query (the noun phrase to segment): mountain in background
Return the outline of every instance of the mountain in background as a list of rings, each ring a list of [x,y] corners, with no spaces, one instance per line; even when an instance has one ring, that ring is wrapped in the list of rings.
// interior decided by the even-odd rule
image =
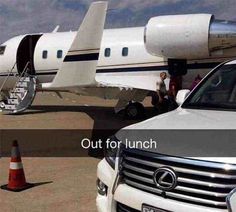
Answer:
[[[0,0],[0,41],[1,43],[16,35],[29,33],[42,32],[49,32],[53,30],[57,24],[61,26],[60,31],[77,30],[92,0]],[[209,13],[214,14],[217,18],[221,19],[236,20],[235,8],[236,0],[145,0],[109,0],[109,9],[106,22],[106,28],[144,26],[152,16],[176,14],[201,13]]]

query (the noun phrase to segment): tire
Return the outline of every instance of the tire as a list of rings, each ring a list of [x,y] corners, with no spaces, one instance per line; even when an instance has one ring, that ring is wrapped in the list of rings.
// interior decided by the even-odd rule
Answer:
[[[137,102],[133,103],[129,103],[126,108],[125,110],[125,114],[127,118],[132,119],[136,119],[144,117],[145,113],[145,109],[143,105],[141,103]]]

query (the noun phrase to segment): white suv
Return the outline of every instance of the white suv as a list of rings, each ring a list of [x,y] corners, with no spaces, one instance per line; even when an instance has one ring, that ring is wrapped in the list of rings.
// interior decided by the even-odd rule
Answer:
[[[169,131],[160,131],[161,138],[159,138],[157,148],[147,150],[141,149],[124,148],[124,142],[121,148],[106,149],[106,158],[101,161],[98,165],[97,174],[98,179],[97,184],[98,189],[97,202],[98,211],[103,212],[131,212],[135,211],[150,212],[178,211],[187,212],[214,212],[231,211],[226,199],[231,195],[232,190],[236,188],[236,156],[234,159],[234,150],[236,154],[236,61],[232,61],[219,66],[206,76],[198,86],[189,94],[189,91],[183,90],[178,93],[177,100],[181,105],[178,109],[169,113],[161,115],[137,124],[124,128],[115,135],[113,139],[115,142],[124,141],[124,138],[132,140],[135,136],[139,137],[140,132],[150,129],[158,134],[160,129]]]

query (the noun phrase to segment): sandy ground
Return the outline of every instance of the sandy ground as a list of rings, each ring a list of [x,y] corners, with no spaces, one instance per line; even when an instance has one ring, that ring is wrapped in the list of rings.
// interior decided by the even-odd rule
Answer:
[[[114,114],[113,108],[117,101],[106,101],[91,97],[81,97],[71,94],[64,94],[62,100],[53,93],[38,93],[34,102],[33,106],[22,115],[0,115],[0,139],[1,143],[0,150],[8,156],[11,148],[11,140],[18,139],[23,157],[23,163],[27,181],[38,184],[34,188],[18,193],[14,193],[2,190],[0,190],[0,211],[8,212],[42,211],[96,211],[95,199],[96,197],[96,167],[101,158],[101,154],[93,154],[89,156],[85,153],[81,156],[79,140],[84,132],[92,137],[95,129],[109,129],[114,131],[138,121],[125,120],[120,116]],[[7,183],[10,157],[2,157],[0,161],[0,186]],[[149,105],[149,100],[146,100],[145,105]],[[154,115],[150,111],[149,116]],[[81,129],[88,129],[82,132]]]
[[[86,157],[88,158],[23,158],[24,168],[26,176],[28,182],[39,184],[39,185],[23,192],[17,193],[0,190],[0,203],[1,211],[7,212],[20,211],[24,212],[39,211],[63,211],[61,212],[70,211],[96,211],[95,201],[96,195],[96,188],[95,184],[96,180],[96,167],[99,159]],[[0,182],[2,186],[8,178],[9,159],[4,158],[0,161],[1,171]]]
[[[66,93],[62,94],[64,99],[60,99],[55,93],[37,93],[36,97],[33,104],[30,109],[19,115],[0,115],[0,129],[78,129],[111,128],[117,128],[117,126],[124,126],[130,123],[129,121],[127,122],[120,123],[120,117],[115,115],[113,108],[117,101],[109,100],[103,100],[98,98],[92,97],[77,96],[77,95]]]

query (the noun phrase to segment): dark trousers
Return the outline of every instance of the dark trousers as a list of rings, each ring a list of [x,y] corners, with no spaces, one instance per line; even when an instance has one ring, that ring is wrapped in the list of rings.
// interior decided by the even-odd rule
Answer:
[[[168,112],[174,110],[178,107],[178,105],[174,99],[169,97],[167,98],[169,99],[166,98],[165,97],[161,103],[159,102],[157,105],[158,113],[160,114]]]

